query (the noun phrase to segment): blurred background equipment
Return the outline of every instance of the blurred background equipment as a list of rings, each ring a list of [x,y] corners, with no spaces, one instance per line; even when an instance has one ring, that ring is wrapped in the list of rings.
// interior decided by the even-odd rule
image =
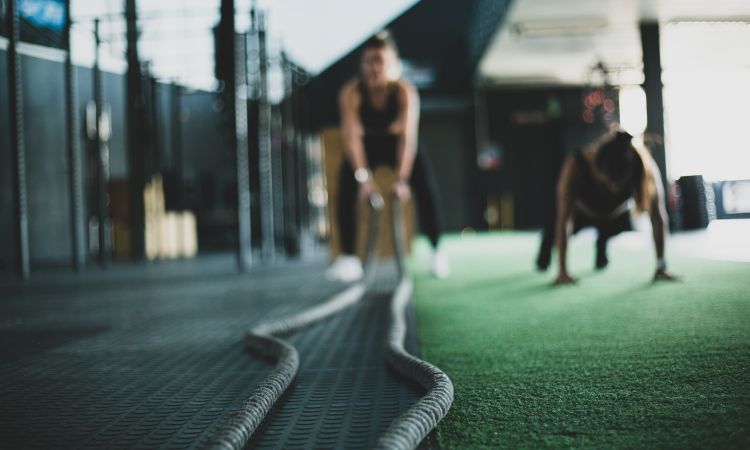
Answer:
[[[748,53],[750,9],[745,1],[722,0],[712,5],[665,0],[611,2],[522,0],[514,1],[386,0],[378,2],[279,0],[164,0],[158,1],[4,0],[0,9],[1,99],[0,114],[0,234],[13,237],[0,242],[0,270],[28,278],[32,267],[106,265],[113,260],[145,260],[147,251],[147,211],[143,196],[151,180],[162,179],[164,214],[193,214],[198,254],[235,252],[239,269],[325,253],[330,232],[325,172],[327,148],[324,132],[338,128],[337,94],[342,84],[359,72],[359,46],[373,33],[387,26],[399,43],[403,73],[421,92],[420,142],[432,161],[445,211],[445,230],[540,229],[548,216],[561,161],[618,123],[636,136],[646,131],[665,186],[672,186],[671,219],[672,229],[705,224],[707,219],[742,218],[748,169],[743,108],[750,100]],[[689,191],[702,188],[696,197],[703,217],[691,222]],[[704,184],[675,180],[701,175]]]
[[[747,127],[750,98],[750,0],[617,0],[0,0],[0,361],[2,448],[200,448],[225,418],[243,416],[244,401],[269,371],[268,361],[243,355],[237,339],[253,324],[314,306],[342,287],[324,278],[329,257],[337,255],[336,176],[343,155],[338,100],[341,87],[359,73],[362,43],[386,27],[398,42],[402,76],[420,91],[419,151],[428,153],[445,216],[440,253],[423,239],[414,239],[409,266],[416,286],[406,345],[443,361],[457,388],[454,410],[419,448],[600,447],[750,448],[748,261],[750,257],[750,157]],[[382,365],[390,311],[382,291],[290,341],[300,352],[297,381],[246,446],[254,448],[373,448],[381,431],[417,401],[419,393]],[[540,228],[554,226],[556,190],[561,163],[618,124],[651,150],[667,194],[671,227],[666,260],[654,261],[650,220],[644,215],[610,245],[617,265],[593,275],[589,251],[574,251],[569,265],[586,280],[573,289],[551,289],[548,275],[532,272]],[[684,277],[685,283],[651,286],[654,262]],[[451,277],[432,280],[430,262],[450,258]],[[396,283],[395,266],[379,263],[378,287]],[[406,204],[405,225],[410,238],[421,228],[409,210],[418,199]],[[570,247],[594,249],[596,234],[583,232]],[[372,168],[382,190],[393,184],[393,172]],[[383,215],[381,250],[391,249],[387,213]]]
[[[316,225],[320,202],[307,194],[321,170],[313,131],[309,126],[309,109],[302,88],[311,79],[307,71],[284,55],[278,35],[266,38],[265,10],[248,1],[194,2],[102,2],[50,0],[17,0],[3,3],[0,51],[5,56],[0,64],[13,69],[2,89],[15,95],[2,103],[2,137],[16,136],[13,142],[0,141],[2,159],[15,157],[17,167],[3,164],[1,206],[15,209],[0,220],[0,230],[14,238],[0,246],[0,267],[28,277],[32,267],[71,265],[79,270],[93,262],[106,267],[112,260],[178,257],[191,257],[201,253],[236,251],[240,269],[247,270],[255,252],[265,261],[311,255],[325,236],[326,228]],[[57,151],[64,142],[66,152]]]

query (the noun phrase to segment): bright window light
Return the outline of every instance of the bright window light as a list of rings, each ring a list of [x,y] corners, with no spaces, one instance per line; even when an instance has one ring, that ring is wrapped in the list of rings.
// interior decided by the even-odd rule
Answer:
[[[622,86],[619,91],[620,125],[627,132],[634,136],[639,135],[645,131],[647,123],[646,102],[646,98],[644,90],[639,86]]]
[[[745,23],[679,23],[664,27],[662,31],[663,43],[665,120],[668,176],[673,179],[688,175],[703,175],[705,179],[714,181],[723,180],[750,179],[750,141],[747,137],[748,119],[747,105],[750,105],[750,54],[746,51],[750,44],[750,25]]]
[[[418,0],[381,0],[377,2],[366,2],[343,0],[258,0],[257,5],[266,12],[268,45],[278,50],[271,56],[276,57],[282,48],[292,60],[314,75],[324,70],[345,55],[372,34],[379,30],[415,4]],[[141,35],[139,46],[140,58],[151,63],[151,71],[157,78],[176,81],[190,87],[204,89],[215,89],[214,68],[214,41],[212,29],[220,19],[220,0],[138,0],[139,24]],[[125,72],[126,35],[122,0],[77,0],[72,2],[72,13],[74,20],[102,15],[114,20],[102,20],[101,31],[106,40],[100,51],[102,69]],[[74,27],[73,42],[73,57],[76,64],[91,65],[94,59],[92,24],[88,21],[81,21]],[[235,25],[238,32],[246,32],[250,24],[249,12],[254,0],[235,0]],[[276,83],[277,75],[270,73],[271,83]]]

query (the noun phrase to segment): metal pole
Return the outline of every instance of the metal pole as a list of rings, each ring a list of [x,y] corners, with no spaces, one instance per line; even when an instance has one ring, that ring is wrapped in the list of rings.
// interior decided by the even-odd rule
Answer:
[[[283,257],[285,253],[284,241],[286,236],[285,230],[286,208],[284,179],[285,175],[285,150],[281,141],[281,137],[283,130],[282,114],[280,105],[273,105],[271,108],[271,124],[270,128],[271,142],[271,166],[273,201],[273,205],[272,212],[274,216],[274,232],[275,252],[274,257],[279,256]]]
[[[172,149],[173,165],[175,173],[175,182],[177,190],[177,208],[181,210],[185,208],[183,172],[183,152],[182,129],[182,87],[174,82],[171,86],[172,132]]]
[[[23,106],[23,89],[20,57],[17,51],[17,44],[20,40],[20,21],[16,7],[15,0],[7,0],[6,19],[6,27],[8,34],[7,63],[8,69],[8,102],[9,106],[11,146],[13,157],[13,180],[14,196],[16,265],[18,276],[26,281],[30,276],[29,232],[27,198]]]
[[[303,90],[294,88],[291,99],[292,104],[293,121],[296,127],[295,134],[295,143],[297,155],[297,171],[296,175],[298,191],[297,190],[298,206],[298,218],[300,233],[300,253],[303,257],[312,251],[312,243],[313,237],[311,211],[308,186],[311,177],[309,167],[306,136],[306,126],[300,105]]]
[[[247,54],[246,47],[247,34],[236,35],[235,48],[235,99],[234,103],[235,111],[235,137],[237,172],[238,209],[238,267],[241,272],[246,272],[250,267],[252,263],[251,230],[251,203],[249,163],[248,123],[247,110],[248,106],[247,97]]]
[[[99,22],[97,18],[94,22],[95,56],[92,75],[95,110],[95,146],[97,167],[96,168],[96,187],[98,231],[99,250],[98,254],[99,264],[104,267],[108,261],[109,240],[108,235],[107,192],[108,154],[103,143],[101,125],[103,110],[103,90],[99,60],[99,51],[101,43],[99,32]]]
[[[151,118],[150,125],[150,135],[153,152],[153,161],[154,167],[153,172],[159,174],[162,170],[162,147],[160,143],[159,122],[159,87],[157,79],[152,74],[149,79],[150,83],[150,99],[151,97],[150,114]]]
[[[143,193],[146,177],[144,163],[143,115],[145,103],[144,99],[140,64],[137,47],[138,40],[136,0],[125,0],[125,6],[127,41],[127,61],[128,65],[126,87],[127,120],[128,132],[128,162],[130,193],[130,206],[131,250],[134,259],[142,259],[145,255],[145,217]]]
[[[259,71],[259,105],[258,109],[259,157],[260,187],[260,209],[261,213],[262,257],[264,261],[270,262],[274,260],[276,252],[275,245],[275,239],[273,177],[271,131],[271,107],[269,103],[267,76],[268,60],[266,44],[266,36],[263,12],[258,12],[256,28],[258,39]]]
[[[664,119],[663,96],[662,69],[660,57],[660,32],[658,23],[640,23],[640,30],[643,58],[644,83],[643,88],[646,94],[647,104],[647,123],[646,132],[654,134],[660,138],[664,138]],[[651,145],[651,153],[661,172],[662,182],[666,193],[667,180],[665,147],[663,143],[656,139]]]
[[[70,15],[71,0],[66,0],[65,9],[66,16],[65,20],[64,43],[66,52],[65,67],[65,72],[67,127],[67,141],[69,172],[70,198],[71,204],[71,230],[72,262],[74,269],[81,270],[85,264],[85,228],[81,153],[79,137],[79,125],[77,111],[77,96],[75,70],[72,61],[71,39],[70,38],[72,25]]]
[[[291,251],[299,254],[300,228],[298,209],[300,201],[298,197],[299,190],[297,187],[301,180],[298,175],[298,151],[295,132],[296,128],[293,111],[294,89],[293,71],[290,62],[285,53],[282,53],[283,70],[286,95],[282,105],[283,109],[282,113],[283,139],[284,145],[283,149],[285,165],[284,183],[285,215],[285,235],[292,245]]]

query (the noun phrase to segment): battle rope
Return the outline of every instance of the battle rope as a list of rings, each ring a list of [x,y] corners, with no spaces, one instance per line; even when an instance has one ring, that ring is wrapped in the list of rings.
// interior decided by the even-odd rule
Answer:
[[[322,303],[289,317],[261,324],[248,331],[245,338],[245,349],[260,357],[277,361],[271,372],[251,393],[242,403],[239,408],[231,413],[225,422],[220,425],[202,448],[236,450],[241,450],[273,406],[289,386],[299,369],[299,356],[297,350],[285,341],[273,336],[293,333],[313,323],[324,319],[360,301],[364,296],[373,277],[372,262],[380,214],[384,205],[384,200],[379,194],[370,197],[371,212],[367,246],[366,276],[362,281],[353,285]]]
[[[429,433],[447,413],[453,401],[453,385],[448,376],[437,367],[410,354],[404,348],[407,326],[405,317],[407,306],[412,296],[413,288],[412,283],[404,268],[404,240],[400,215],[401,209],[398,201],[394,200],[392,206],[392,221],[395,251],[400,280],[391,299],[391,327],[388,338],[386,353],[386,358],[391,367],[403,376],[417,383],[427,390],[426,394],[405,412],[395,419],[380,437],[375,448],[380,449],[414,449]]]
[[[291,383],[299,368],[299,356],[295,348],[274,335],[288,334],[328,317],[360,301],[366,293],[373,276],[372,264],[379,214],[385,204],[381,196],[374,196],[369,200],[372,208],[367,246],[367,269],[365,279],[351,286],[327,301],[287,318],[258,325],[247,333],[245,345],[247,350],[261,357],[276,360],[276,365],[270,373],[216,431],[203,448],[235,450],[241,450],[265,417]],[[453,401],[453,387],[449,378],[438,368],[408,353],[403,346],[407,328],[405,317],[405,311],[412,294],[412,284],[404,269],[403,257],[404,253],[399,201],[393,200],[392,223],[397,266],[400,280],[391,299],[391,328],[389,332],[386,359],[394,370],[422,386],[428,391],[418,402],[393,421],[377,442],[376,449],[414,449],[446,414]]]

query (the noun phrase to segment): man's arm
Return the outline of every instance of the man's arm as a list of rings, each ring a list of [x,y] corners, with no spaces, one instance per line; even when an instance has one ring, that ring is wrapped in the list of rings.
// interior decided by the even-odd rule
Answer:
[[[555,229],[556,243],[558,251],[559,267],[559,272],[554,284],[558,285],[571,284],[577,281],[567,273],[567,245],[570,232],[570,225],[573,207],[572,186],[575,168],[575,161],[573,157],[568,157],[562,167],[557,189],[557,213]]]

